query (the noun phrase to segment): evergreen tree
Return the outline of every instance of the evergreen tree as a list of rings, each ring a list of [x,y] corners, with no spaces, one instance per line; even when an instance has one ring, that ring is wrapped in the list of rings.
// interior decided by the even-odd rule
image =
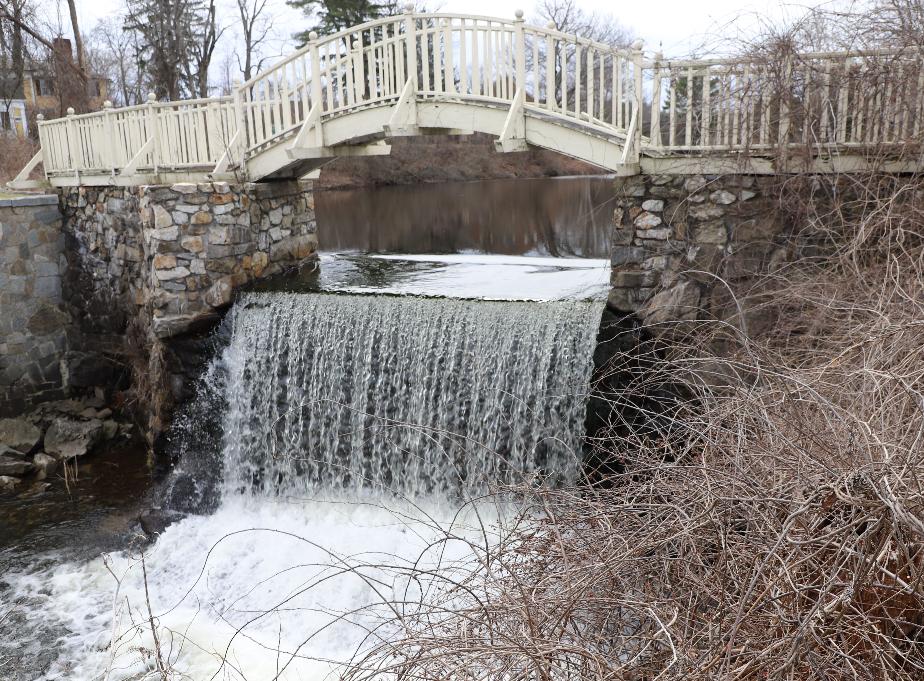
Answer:
[[[294,35],[300,46],[307,43],[309,32],[315,31],[322,35],[334,33],[371,20],[385,16],[392,16],[401,12],[398,0],[287,0],[288,5],[303,10],[304,14],[315,19],[315,23],[309,28]]]
[[[188,65],[196,60],[197,44],[207,27],[204,18],[206,10],[201,0],[127,0],[128,11],[125,28],[139,35],[138,72],[146,74],[157,97],[161,99],[177,100],[186,95],[198,95],[188,89]]]

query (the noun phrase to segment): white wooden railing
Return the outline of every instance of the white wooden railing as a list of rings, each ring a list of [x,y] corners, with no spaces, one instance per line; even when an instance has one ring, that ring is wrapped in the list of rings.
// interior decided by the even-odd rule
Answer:
[[[245,83],[234,86],[231,96],[169,103],[150,101],[141,105],[39,122],[40,154],[47,176],[118,175],[123,179],[148,173],[190,170],[218,174],[234,169],[246,176],[248,158],[303,132],[311,125],[368,107],[397,105],[404,99],[463,101],[498,107],[522,106],[525,112],[620,141],[624,163],[637,163],[639,155],[689,155],[751,150],[759,153],[800,144],[844,149],[902,143],[924,133],[924,69],[920,52],[892,51],[792,55],[787,58],[672,61],[644,56],[640,42],[625,50],[543,27],[526,26],[520,11],[513,20],[439,13],[416,14],[409,7],[405,14],[373,21],[320,39],[315,33],[304,48]]]
[[[652,149],[667,152],[701,152],[783,150],[801,145],[819,151],[882,148],[920,140],[924,129],[924,71],[920,50],[878,50],[847,53],[817,53],[795,54],[771,60],[759,59],[668,61],[658,58],[645,64],[645,80],[652,83],[652,102],[646,123]]]
[[[526,105],[552,116],[574,119],[608,132],[624,131],[636,105],[642,55],[545,28],[525,26],[521,13],[512,21],[488,17],[410,13],[399,17],[377,20],[319,39],[314,34],[307,47],[241,86],[249,151],[299,128],[316,103],[325,117],[362,107],[398,101],[409,78],[415,76],[417,98],[452,98],[511,104],[519,87],[524,89]]]
[[[67,117],[50,121],[39,121],[39,132],[46,173],[71,173],[77,171],[105,173],[126,172],[130,174],[141,169],[157,172],[160,168],[187,169],[216,166],[230,150],[239,128],[232,98],[228,97],[158,103],[151,96],[145,105],[114,109],[109,105],[101,112],[77,115],[70,112]]]

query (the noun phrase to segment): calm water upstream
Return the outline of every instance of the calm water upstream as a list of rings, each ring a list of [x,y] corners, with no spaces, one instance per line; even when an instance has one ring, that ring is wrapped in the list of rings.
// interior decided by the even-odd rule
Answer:
[[[613,195],[609,180],[583,178],[484,182],[318,193],[317,205],[321,263],[241,295],[228,315],[223,340],[200,382],[197,401],[181,414],[173,437],[185,439],[185,457],[176,469],[157,476],[138,447],[92,456],[80,469],[76,487],[59,479],[45,496],[0,498],[0,680],[161,678],[160,668],[186,679],[321,679],[341,668],[351,655],[390,635],[389,616],[439,591],[439,581],[472,559],[472,543],[497,541],[503,530],[506,506],[472,501],[496,485],[528,480],[553,485],[573,479],[580,465],[580,445],[594,343],[608,283],[608,244]],[[136,515],[153,504],[193,510],[151,544],[141,540]],[[204,423],[218,424],[218,438],[198,437]]]

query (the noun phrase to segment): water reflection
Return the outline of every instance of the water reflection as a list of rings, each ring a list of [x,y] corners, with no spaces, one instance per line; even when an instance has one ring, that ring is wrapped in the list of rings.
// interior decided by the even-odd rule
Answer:
[[[557,257],[605,258],[609,256],[609,241],[615,192],[612,179],[601,177],[518,179],[325,191],[316,192],[316,209],[321,249],[330,252],[356,251],[368,253],[435,254],[476,252],[505,255],[535,255]]]

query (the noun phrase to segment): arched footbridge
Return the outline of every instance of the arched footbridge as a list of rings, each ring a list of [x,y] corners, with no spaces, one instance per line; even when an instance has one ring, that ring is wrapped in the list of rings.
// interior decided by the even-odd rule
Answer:
[[[387,154],[393,137],[434,133],[485,133],[495,136],[498,152],[521,151],[533,146],[556,151],[617,173],[656,172],[777,172],[788,158],[797,158],[801,170],[832,171],[862,169],[872,148],[891,170],[921,166],[920,152],[909,161],[906,147],[924,133],[924,73],[920,51],[882,50],[871,52],[793,54],[771,61],[764,57],[676,61],[644,52],[640,43],[623,49],[524,22],[521,11],[512,19],[408,11],[404,14],[374,21],[325,37],[312,36],[308,45],[246,83],[236,84],[229,96],[161,103],[151,96],[145,104],[39,122],[40,151],[15,181],[24,186],[31,171],[42,163],[47,181],[54,186],[152,184],[210,179],[269,180],[300,177],[337,157]]]

